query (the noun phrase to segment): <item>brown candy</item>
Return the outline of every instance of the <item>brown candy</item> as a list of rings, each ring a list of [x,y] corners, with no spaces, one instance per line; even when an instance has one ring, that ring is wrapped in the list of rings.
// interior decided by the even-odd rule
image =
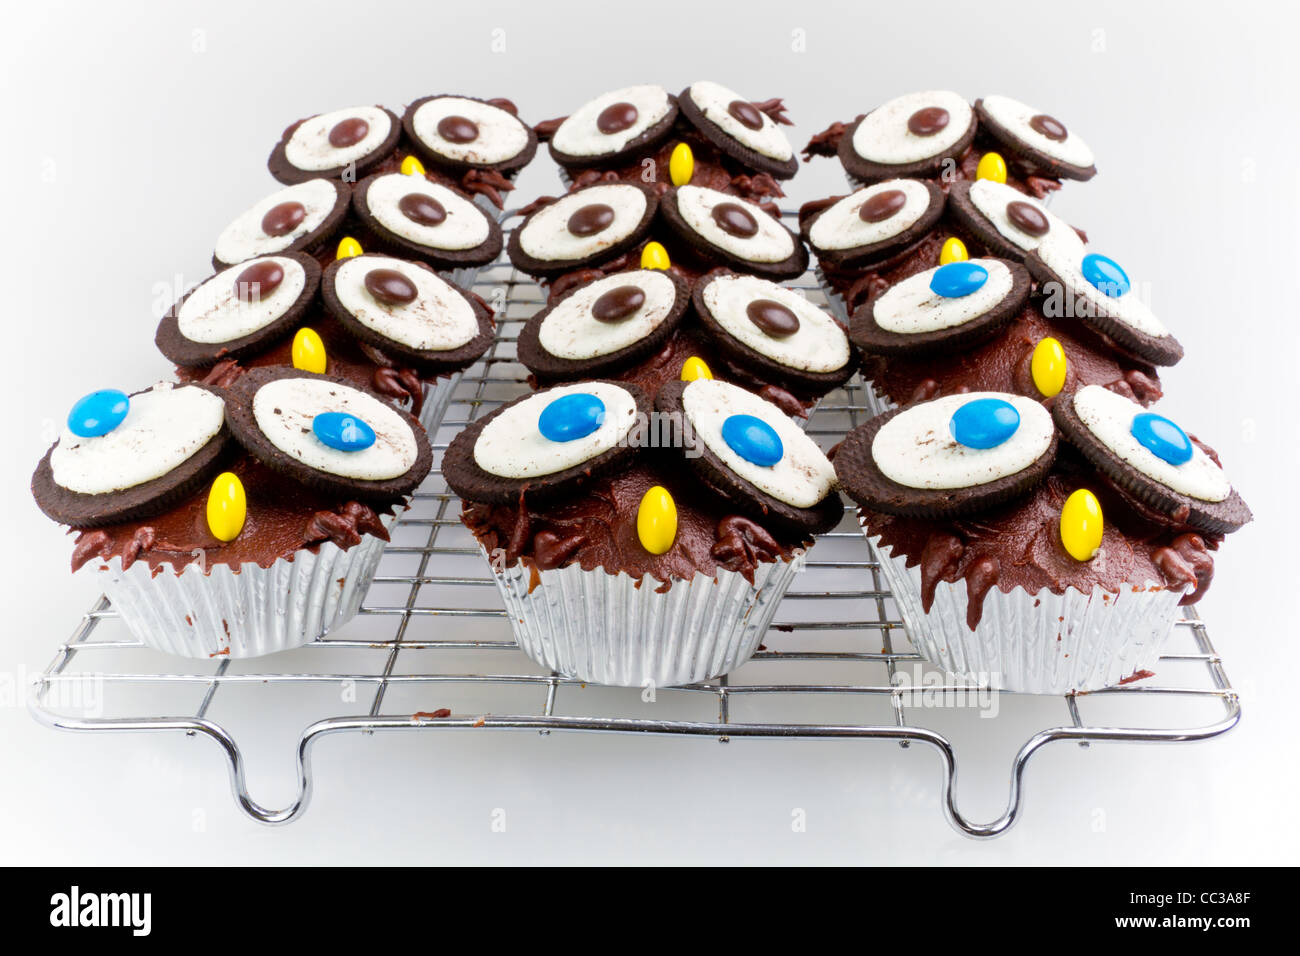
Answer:
[[[303,222],[306,216],[306,209],[301,203],[292,201],[276,204],[264,215],[260,226],[266,235],[277,237],[291,233]]]
[[[369,132],[369,122],[356,116],[341,121],[332,127],[328,135],[329,144],[336,148],[343,148],[355,145],[363,140]]]
[[[735,100],[730,103],[727,109],[729,114],[744,126],[753,130],[758,130],[762,128],[762,114],[752,103],[741,100]]]
[[[634,285],[623,285],[607,291],[597,298],[592,307],[592,316],[598,321],[606,323],[618,322],[634,314],[644,305],[646,297],[642,289]]]
[[[255,303],[268,296],[280,285],[286,273],[280,263],[272,260],[263,260],[252,264],[240,272],[234,283],[234,292],[237,299],[249,303]]]
[[[873,223],[881,222],[890,218],[897,214],[906,205],[906,195],[902,190],[892,189],[877,193],[868,198],[859,209],[859,216],[864,222]]]
[[[619,102],[609,106],[602,111],[597,118],[596,123],[597,128],[600,132],[608,135],[628,129],[637,121],[639,114],[637,109],[633,104],[625,102]]]
[[[614,222],[615,216],[614,210],[609,205],[598,203],[585,205],[572,214],[567,223],[567,228],[570,233],[576,236],[583,237],[594,235],[609,227]]]
[[[407,276],[397,270],[385,268],[377,268],[368,272],[364,278],[364,286],[374,299],[382,304],[391,306],[404,305],[414,301],[418,293],[417,287]]]
[[[455,143],[466,143],[474,141],[479,136],[479,127],[471,120],[465,117],[457,115],[449,115],[442,118],[438,123],[436,128],[439,135],[445,140]]]
[[[918,136],[932,136],[946,128],[950,120],[950,114],[946,109],[939,107],[928,107],[917,111],[910,116],[907,122],[909,131]]]
[[[751,322],[763,332],[773,337],[784,338],[797,332],[800,326],[799,320],[793,311],[781,303],[768,299],[757,299],[747,304],[746,313]]]
[[[414,192],[402,197],[398,203],[398,209],[408,219],[418,224],[428,226],[437,226],[446,220],[446,210],[438,200],[424,193]]]
[[[1009,202],[1006,208],[1006,214],[1011,223],[1023,232],[1036,237],[1040,237],[1046,234],[1050,229],[1050,224],[1042,211],[1029,203],[1018,201]]]
[[[1037,114],[1029,119],[1029,126],[1042,135],[1054,141],[1060,142],[1065,140],[1068,135],[1066,127],[1058,120],[1046,114]]]
[[[711,214],[714,221],[725,233],[741,238],[749,238],[758,233],[758,224],[756,218],[746,209],[737,203],[723,202],[714,207]]]

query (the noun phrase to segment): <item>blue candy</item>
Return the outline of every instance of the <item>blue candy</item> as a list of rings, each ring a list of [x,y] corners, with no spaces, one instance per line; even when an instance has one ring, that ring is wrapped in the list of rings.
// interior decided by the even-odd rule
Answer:
[[[120,425],[128,413],[130,402],[129,396],[117,389],[106,389],[93,392],[83,397],[76,402],[70,412],[67,421],[68,429],[76,436],[85,438],[105,435]]]
[[[581,439],[595,432],[604,423],[606,411],[604,403],[595,395],[588,393],[571,393],[555,399],[544,408],[539,417],[538,428],[542,435],[550,441],[565,442]]]
[[[330,447],[345,452],[354,452],[363,450],[372,446],[376,438],[373,428],[361,418],[342,412],[324,412],[314,416],[312,423],[313,432],[321,442]]]
[[[1131,287],[1130,280],[1122,268],[1113,259],[1092,252],[1083,257],[1080,270],[1086,280],[1108,297],[1119,297],[1129,292]]]
[[[1162,416],[1146,412],[1135,415],[1130,430],[1135,439],[1159,458],[1175,466],[1188,462],[1193,457],[1193,446],[1185,433],[1176,423]]]
[[[1017,431],[1020,421],[1019,411],[1010,403],[998,398],[983,398],[970,401],[959,407],[950,419],[949,428],[953,438],[961,445],[977,449],[993,448],[1008,440]]]
[[[935,271],[930,281],[930,290],[940,296],[947,298],[963,297],[976,291],[984,285],[988,277],[987,269],[977,263],[968,261],[958,261],[941,266]]]
[[[741,414],[730,416],[724,420],[721,430],[722,438],[732,450],[743,459],[759,466],[770,467],[779,462],[783,456],[783,444],[777,432],[766,422],[754,416]]]

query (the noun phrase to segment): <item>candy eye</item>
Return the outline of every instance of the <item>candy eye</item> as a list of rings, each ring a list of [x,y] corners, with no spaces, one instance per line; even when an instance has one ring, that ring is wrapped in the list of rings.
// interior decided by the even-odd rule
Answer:
[[[984,398],[970,401],[960,406],[953,414],[949,421],[949,430],[953,438],[960,444],[973,449],[985,449],[994,448],[1009,440],[1020,427],[1020,415],[1013,404],[999,398]]]
[[[606,408],[604,403],[598,396],[588,393],[579,392],[567,394],[555,399],[545,406],[538,419],[538,429],[547,440],[555,442],[569,442],[584,438],[596,431],[605,422]]]
[[[983,287],[987,281],[989,274],[987,269],[978,263],[966,261],[941,265],[932,275],[929,285],[932,292],[944,298],[958,298],[968,296]]]
[[[1139,443],[1165,462],[1175,466],[1187,463],[1193,456],[1193,447],[1188,437],[1182,429],[1170,419],[1151,413],[1140,413],[1134,416],[1130,432]]]
[[[994,95],[977,101],[976,106],[981,132],[1003,146],[1032,171],[1038,171],[1046,175],[1082,180],[1090,179],[1096,173],[1093,152],[1076,133],[1055,117],[1008,97]]]
[[[656,85],[642,85],[611,91],[583,105],[560,124],[551,138],[551,151],[561,163],[572,165],[616,154],[630,146],[650,148],[670,132],[672,119],[676,117],[676,107],[665,89]]]
[[[312,429],[317,438],[328,447],[341,451],[350,452],[362,451],[374,445],[376,438],[374,430],[364,419],[347,413],[331,411],[315,415],[312,420]]]
[[[1091,253],[1082,257],[1080,269],[1084,278],[1105,295],[1114,298],[1127,294],[1131,288],[1130,280],[1124,270],[1114,260],[1099,254]]]
[[[721,434],[728,446],[745,460],[761,467],[772,467],[782,459],[784,452],[782,441],[771,425],[756,416],[744,414],[729,415],[722,423]]]
[[[103,436],[118,427],[127,416],[130,406],[130,398],[124,392],[114,389],[106,389],[90,393],[77,401],[71,410],[67,419],[68,429],[76,436],[86,438]]]

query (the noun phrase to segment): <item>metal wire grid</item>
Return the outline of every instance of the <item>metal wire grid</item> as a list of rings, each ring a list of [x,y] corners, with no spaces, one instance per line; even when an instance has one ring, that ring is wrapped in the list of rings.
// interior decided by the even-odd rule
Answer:
[[[103,597],[92,606],[32,689],[29,706],[37,719],[54,728],[82,731],[180,731],[213,739],[227,757],[232,792],[243,811],[262,824],[284,824],[301,816],[312,798],[312,748],[320,738],[347,732],[481,730],[573,731],[694,737],[876,740],[926,744],[941,757],[941,805],[950,824],[969,837],[991,837],[1007,831],[1021,813],[1023,773],[1032,755],[1058,741],[1182,742],[1208,739],[1231,729],[1240,718],[1240,704],[1205,627],[1193,610],[1177,623],[1175,637],[1154,679],[1063,699],[1064,713],[1053,715],[1019,747],[1012,761],[1005,810],[987,824],[972,821],[957,808],[955,735],[925,726],[935,702],[964,724],[988,716],[988,703],[1025,696],[977,689],[932,671],[911,648],[890,596],[850,514],[835,531],[821,537],[755,658],[727,678],[656,693],[656,719],[629,715],[642,709],[640,691],[603,689],[616,695],[615,714],[583,714],[590,688],[539,668],[517,651],[482,554],[458,521],[458,503],[435,472],[417,494],[380,563],[374,585],[356,622],[301,649],[253,661],[165,662],[133,640]],[[374,692],[351,707],[304,708],[296,749],[297,795],[289,805],[274,810],[251,798],[241,743],[210,713],[224,688],[249,687],[276,698],[277,708],[291,706],[289,688],[348,683]],[[513,349],[522,322],[542,305],[542,290],[503,261],[482,270],[475,287],[495,307],[501,320],[498,339],[484,360],[465,373],[434,446],[441,452],[454,432],[527,388]],[[868,389],[856,378],[820,404],[807,430],[825,448],[869,415]],[[470,690],[476,703],[507,702],[506,688],[527,694],[531,707],[501,714],[491,706],[443,713],[441,702]],[[161,698],[164,687],[193,701],[176,716],[138,716],[137,696]],[[1124,701],[1122,721],[1086,721],[1080,709],[1108,699]],[[310,668],[313,648],[358,665],[350,668]],[[402,708],[392,700],[399,688],[429,702],[426,709]],[[113,695],[131,689],[127,715],[107,716]],[[74,691],[89,682],[97,689],[92,712]],[[700,698],[716,702],[716,718],[698,719]],[[823,298],[809,275],[798,285],[814,300]],[[826,719],[830,701],[847,708],[848,718]],[[383,666],[363,669],[360,659],[379,652]],[[980,734],[996,734],[997,719],[980,721]],[[952,710],[958,700],[977,704]]]

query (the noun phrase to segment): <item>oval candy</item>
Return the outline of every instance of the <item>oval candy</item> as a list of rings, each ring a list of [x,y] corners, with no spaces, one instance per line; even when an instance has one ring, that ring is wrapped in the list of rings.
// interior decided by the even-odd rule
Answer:
[[[1068,368],[1068,362],[1062,345],[1056,338],[1048,336],[1039,341],[1031,356],[1031,375],[1035,386],[1044,397],[1052,397],[1060,393],[1065,384]]]
[[[376,436],[372,427],[361,418],[349,413],[330,411],[314,415],[312,422],[312,429],[317,438],[328,447],[345,452],[361,451],[375,444]]]
[[[656,241],[650,241],[644,246],[641,254],[640,263],[641,268],[660,270],[666,270],[670,268],[671,262],[667,251],[663,245]]]
[[[727,417],[722,424],[721,433],[723,439],[731,450],[745,460],[762,467],[772,467],[783,458],[783,444],[775,429],[765,421],[752,415],[736,414]]]
[[[207,523],[210,531],[219,541],[228,542],[238,537],[246,521],[247,509],[246,492],[238,476],[231,472],[223,472],[216,477],[211,485],[205,511]]]
[[[959,298],[970,294],[981,288],[988,279],[988,271],[980,264],[966,261],[959,261],[940,266],[933,274],[929,286],[932,292],[944,298]]]
[[[86,438],[103,436],[120,425],[129,412],[130,402],[129,396],[117,389],[103,389],[85,395],[74,404],[67,418],[67,428],[76,436]]]
[[[665,553],[672,547],[676,536],[678,520],[677,511],[674,500],[666,488],[657,485],[650,488],[643,496],[638,508],[637,519],[637,529],[638,537],[644,549],[649,553],[657,555]]]
[[[680,379],[687,382],[702,379],[712,379],[713,375],[708,365],[699,356],[690,356],[684,363],[680,373]]]
[[[994,398],[981,398],[965,403],[954,412],[949,422],[949,429],[952,436],[960,445],[975,449],[987,449],[999,446],[1012,437],[1019,428],[1020,414],[1012,404],[1002,399]]]
[[[556,442],[566,442],[581,439],[595,432],[604,422],[606,410],[603,401],[592,393],[569,393],[553,400],[542,410],[538,422],[538,429],[546,439]]]
[[[592,203],[584,206],[575,211],[569,218],[567,222],[567,229],[573,236],[584,237],[597,234],[607,228],[614,222],[615,212],[611,206],[601,203]]]
[[[418,295],[418,289],[414,282],[399,270],[385,268],[375,268],[366,273],[363,280],[364,287],[375,300],[381,304],[389,306],[400,306],[414,302]]]
[[[594,319],[603,323],[612,323],[621,321],[635,314],[644,304],[646,300],[645,292],[638,286],[630,284],[616,287],[604,293],[593,302],[591,313]]]
[[[266,212],[261,222],[262,231],[268,236],[279,237],[291,233],[305,220],[306,210],[302,203],[294,201],[289,201],[275,205]]]
[[[426,172],[424,167],[420,160],[414,155],[408,155],[401,161],[400,170],[404,175],[424,176]]]
[[[988,180],[999,183],[1005,184],[1007,177],[1007,169],[1005,161],[1001,155],[996,152],[988,152],[983,155],[977,164],[976,179]]]
[[[1184,464],[1192,459],[1194,451],[1192,444],[1185,432],[1172,420],[1150,412],[1144,412],[1135,415],[1130,428],[1130,433],[1142,445],[1163,461],[1176,466]]]
[[[861,220],[868,223],[877,223],[887,220],[897,214],[906,204],[906,194],[897,188],[876,193],[867,199],[859,208],[858,213]]]
[[[681,186],[689,183],[693,176],[694,168],[694,157],[690,146],[686,142],[676,144],[670,156],[669,169],[671,182],[675,186]]]
[[[717,204],[711,211],[711,216],[716,225],[723,231],[738,238],[750,238],[758,233],[758,223],[754,216],[740,204],[729,202]]]
[[[969,260],[969,254],[963,241],[956,237],[949,237],[943,244],[940,252],[939,261],[941,265]]]
[[[327,354],[323,341],[318,333],[310,327],[303,327],[298,330],[292,342],[291,353],[293,367],[300,370],[321,374],[325,373],[328,363]]]
[[[348,236],[344,236],[339,243],[336,252],[336,259],[342,259],[354,257],[362,254],[363,250],[359,242],[355,238]]]
[[[1060,535],[1063,546],[1072,557],[1081,562],[1091,560],[1100,549],[1104,528],[1104,522],[1100,504],[1095,495],[1090,490],[1081,488],[1073,492],[1066,500],[1062,508],[1060,519]]]
[[[1125,271],[1113,260],[1108,257],[1094,253],[1089,253],[1083,257],[1080,268],[1081,273],[1087,281],[1108,297],[1116,298],[1130,292],[1131,284]]]

